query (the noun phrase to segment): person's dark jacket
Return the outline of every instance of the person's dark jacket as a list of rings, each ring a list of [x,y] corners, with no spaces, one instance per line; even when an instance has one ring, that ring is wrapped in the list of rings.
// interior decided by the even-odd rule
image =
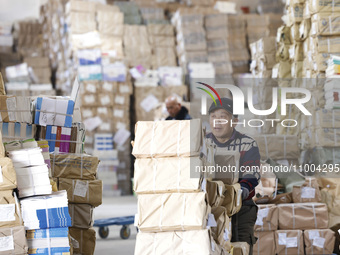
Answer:
[[[173,117],[169,116],[165,119],[168,120],[189,120],[193,118],[188,114],[188,109],[186,107],[182,106],[180,111],[179,112],[176,116],[177,117]]]

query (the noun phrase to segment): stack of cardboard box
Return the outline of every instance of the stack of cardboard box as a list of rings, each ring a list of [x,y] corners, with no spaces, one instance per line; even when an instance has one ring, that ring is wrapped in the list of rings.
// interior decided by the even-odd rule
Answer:
[[[38,56],[44,56],[43,43],[42,26],[39,22],[38,20],[29,20],[27,21],[23,21],[19,22],[18,41],[17,49],[20,54],[25,57]]]
[[[180,9],[172,16],[172,24],[176,27],[177,41],[177,50],[179,65],[185,70],[187,69],[187,65],[191,62],[208,62],[207,49],[206,36],[204,26],[204,16],[189,9]]]
[[[0,206],[2,214],[1,218],[0,229],[0,238],[5,241],[2,244],[0,254],[8,254],[14,252],[17,254],[27,254],[28,248],[25,234],[26,232],[23,225],[21,215],[21,211],[16,195],[13,190],[17,188],[17,184],[16,173],[11,159],[5,157],[5,151],[1,137],[0,150],[0,164],[2,170],[0,174]]]
[[[141,14],[143,19],[143,23],[146,24],[167,24],[168,22],[166,19],[165,15],[164,10],[163,8],[147,6],[141,6],[140,9]]]

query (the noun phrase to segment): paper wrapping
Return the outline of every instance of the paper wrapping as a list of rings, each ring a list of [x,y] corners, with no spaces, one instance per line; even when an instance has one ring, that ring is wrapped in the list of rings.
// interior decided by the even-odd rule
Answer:
[[[254,229],[256,231],[273,231],[278,229],[278,209],[276,205],[258,205],[258,209],[257,218]]]
[[[22,223],[19,204],[15,197],[13,197],[13,192],[12,190],[9,190],[5,191],[0,191],[0,228],[5,228],[18,226],[22,225]]]
[[[73,0],[71,1],[70,1],[67,7],[67,11],[84,12],[94,12],[96,9],[96,3],[94,2],[85,2],[77,0]]]
[[[134,166],[134,190],[137,194],[154,193],[184,192],[199,192],[201,189],[201,180],[199,171],[196,175],[193,171],[198,167],[200,172],[203,165],[201,161],[198,157],[183,158],[172,157],[168,158],[142,158],[136,159]],[[198,178],[193,178],[195,174]]]
[[[98,24],[113,23],[117,26],[118,25],[123,25],[124,23],[124,15],[123,13],[118,11],[116,12],[109,12],[104,10],[101,10],[97,11],[97,16],[96,16]]]
[[[326,128],[320,129],[322,128],[317,128],[314,132],[313,137],[312,135],[311,141],[314,148],[314,146],[327,147],[336,147],[340,146],[340,142],[338,138],[340,134],[340,128],[332,129],[334,128]]]
[[[340,110],[332,110],[320,109],[315,112],[314,119],[314,125],[318,125],[319,127],[326,128],[340,128]]]
[[[242,203],[242,191],[241,187],[239,183],[237,183],[233,185],[225,185],[225,189],[224,198],[222,205],[224,207],[227,209],[227,213],[229,217],[230,217],[235,214],[241,209]]]
[[[249,254],[249,251],[250,247],[248,243],[244,242],[233,242],[231,243],[232,247],[231,254],[236,255],[245,255]]]
[[[149,35],[149,41],[151,46],[153,47],[157,46],[158,47],[175,47],[176,43],[175,44],[175,39],[176,38],[167,36],[159,35]]]
[[[313,13],[322,13],[326,12],[331,13],[339,13],[340,11],[340,1],[338,0],[322,2],[314,0],[308,0],[309,4],[310,12]]]
[[[139,121],[135,126],[135,139],[132,153],[136,158],[157,157],[186,156],[195,156],[199,155],[202,136],[201,124],[199,119],[193,119],[195,120],[173,121],[151,122],[147,122]],[[173,139],[175,132],[177,139]]]
[[[102,202],[102,180],[80,180],[74,179],[58,178],[58,190],[67,190],[68,201],[74,203],[85,204],[89,204],[95,207],[99,206]]]
[[[312,53],[312,54],[321,53],[339,53],[340,51],[340,40],[339,36],[319,36],[317,37],[312,39],[313,48]]]
[[[181,253],[199,255],[222,254],[217,252],[218,247],[213,240],[208,229],[203,230],[189,231],[161,232],[156,233],[152,233],[138,232],[136,239],[135,255],[142,255],[165,254],[183,254]]]
[[[208,198],[208,202],[211,207],[218,207],[222,205],[224,198],[225,188],[225,184],[221,181],[206,181],[206,190]],[[205,182],[204,180],[203,183]]]
[[[138,208],[137,221],[138,227],[141,231],[150,232],[166,231],[187,230],[197,230],[204,229],[207,224],[207,219],[210,212],[210,208],[207,203],[206,193],[202,192],[197,193],[176,193],[154,194],[147,194],[139,195],[138,200]]]
[[[316,36],[321,35],[325,36],[338,35],[340,34],[340,17],[339,13],[317,13],[313,15],[312,16],[312,17],[311,35]]]
[[[4,158],[0,158],[0,190],[11,190],[16,188],[17,186],[17,184],[16,173],[13,165],[11,159],[10,159],[6,157]],[[0,140],[1,144],[0,147],[4,145],[2,143]],[[1,133],[0,135],[1,137]]]
[[[93,213],[93,208],[91,205],[87,204],[75,204],[69,203],[68,207],[69,209],[69,213],[71,217],[72,223],[72,227],[87,229],[93,226],[93,220],[94,222]]]
[[[148,24],[147,26],[148,34],[151,35],[157,35],[170,36],[174,36],[174,28],[172,25],[168,24]]]
[[[269,158],[274,159],[294,159],[298,157],[300,153],[298,145],[298,140],[296,136],[288,135],[261,135],[252,137],[256,140],[260,151],[261,159],[265,160]]]
[[[336,216],[340,218],[340,210],[339,212],[340,206],[339,191],[339,187],[335,190],[329,189],[330,188],[325,188],[321,190],[322,202],[327,204],[328,211],[330,217],[331,215]],[[333,226],[334,221],[333,219],[332,224],[330,221],[329,225],[332,226]]]
[[[254,233],[255,237],[259,238],[257,240],[257,241],[253,247],[253,254],[264,255],[271,254],[275,254],[275,250],[276,246],[275,241],[275,231],[255,231]]]
[[[318,229],[312,230],[305,230],[303,235],[304,239],[306,255],[327,254],[333,254],[334,245],[335,241],[335,235],[333,231],[329,229],[322,229],[316,230]]]
[[[212,172],[213,178],[213,180],[217,180],[221,181],[225,184],[230,185],[232,185],[238,182],[239,178],[239,165],[240,153],[237,151],[229,151],[218,147],[214,149],[214,165],[222,167],[219,170],[216,166],[216,170],[213,174]],[[234,167],[236,168],[230,168],[229,170],[229,166]]]
[[[206,44],[206,37],[205,31],[203,27],[195,26],[185,26],[187,27],[182,27],[180,31],[178,31],[177,36],[177,44],[183,49],[181,50],[194,51],[199,51],[206,50],[207,45]]]
[[[114,23],[98,23],[98,30],[101,34],[108,35],[112,35],[118,37],[123,37],[124,31],[124,25],[118,25]]]
[[[101,45],[101,49],[103,53],[111,52],[115,52],[113,54],[114,57],[118,59],[122,59],[124,57],[123,46],[123,42],[122,38],[112,35],[105,35],[101,34],[101,41],[102,41]]]
[[[32,124],[33,114],[31,107],[31,97],[13,96],[0,95],[0,102],[1,118],[2,122],[22,122],[30,124]]]
[[[156,48],[153,49],[154,53],[154,54],[152,57],[152,64],[153,68],[158,68],[164,66],[175,66],[177,65],[176,58],[176,54],[174,48],[167,47],[161,48],[156,47]]]
[[[71,12],[70,15],[71,29],[73,34],[81,34],[89,32],[97,30],[96,29],[96,18],[95,13],[83,12]]]
[[[215,207],[214,209],[213,207],[211,212],[214,216],[215,220],[217,224],[217,227],[211,227],[212,235],[217,244],[221,245],[225,250],[229,251],[231,248],[231,243],[230,243],[232,236],[231,221],[228,216],[227,213],[226,208],[222,207]]]
[[[316,203],[295,203],[293,204],[282,204],[278,205],[279,215],[279,229],[299,229],[303,230],[308,229],[322,229],[328,227],[328,212],[326,204]]]
[[[19,227],[7,228],[0,228],[0,238],[1,242],[0,251],[0,255],[16,254],[20,255],[23,254],[27,254],[28,248],[27,242],[26,239],[26,232],[24,227],[22,226],[17,226]]]
[[[304,254],[304,250],[303,233],[301,230],[277,230],[275,232],[276,250],[276,254],[279,255],[289,255],[289,254],[293,255],[300,254]]]
[[[56,178],[65,178],[76,179],[91,180],[95,180],[98,167],[99,163],[99,158],[88,155],[66,154],[50,154],[51,166],[52,176]]]
[[[71,246],[72,244],[74,254],[91,255],[95,254],[94,253],[96,242],[96,231],[92,228],[85,230],[71,227],[70,229],[69,227],[69,234],[71,238]]]
[[[320,192],[318,183],[316,179],[314,178],[309,177],[308,179],[307,177],[305,183],[301,186],[293,186],[293,190],[292,194],[294,203],[316,202],[321,202],[321,194]]]

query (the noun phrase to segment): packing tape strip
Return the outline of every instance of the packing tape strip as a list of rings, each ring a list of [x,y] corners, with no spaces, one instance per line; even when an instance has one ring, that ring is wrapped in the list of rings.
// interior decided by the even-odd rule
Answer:
[[[55,112],[51,112],[37,109],[34,111],[38,112],[50,114],[60,115],[64,116],[73,117],[73,114],[59,113]]]

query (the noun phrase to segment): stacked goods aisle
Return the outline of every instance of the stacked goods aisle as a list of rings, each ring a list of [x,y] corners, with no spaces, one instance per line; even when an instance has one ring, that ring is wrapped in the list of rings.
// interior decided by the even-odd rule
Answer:
[[[77,96],[75,91],[75,98],[59,97],[25,97],[1,95],[1,100],[6,102],[1,114],[2,119],[1,128],[4,144],[3,155],[7,154],[9,158],[4,158],[1,174],[2,185],[5,191],[2,195],[2,201],[6,202],[7,217],[3,222],[14,221],[11,225],[4,224],[3,228],[9,226],[14,228],[1,231],[6,237],[6,247],[2,247],[2,251],[10,251],[14,249],[15,254],[38,254],[42,253],[53,254],[94,254],[96,234],[93,228],[93,208],[100,205],[102,201],[102,182],[97,180],[98,158],[83,153],[85,131],[79,121],[80,113],[75,104]],[[17,188],[16,193],[9,192],[10,187]],[[14,202],[17,194],[20,201]],[[22,230],[18,229],[18,225],[23,225]],[[4,91],[3,84],[1,79],[2,91]],[[25,251],[18,251],[19,247]]]

